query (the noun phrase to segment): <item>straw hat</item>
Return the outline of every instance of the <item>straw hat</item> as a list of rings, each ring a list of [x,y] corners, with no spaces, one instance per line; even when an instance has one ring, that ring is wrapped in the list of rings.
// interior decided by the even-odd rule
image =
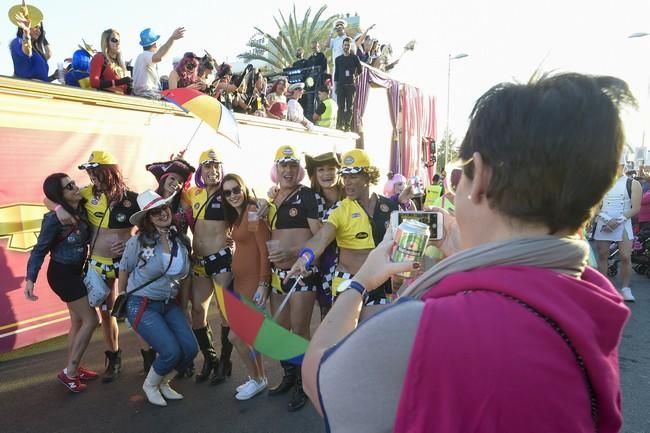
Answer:
[[[25,5],[24,0],[22,5],[14,5],[9,9],[8,14],[9,19],[12,23],[18,27],[18,23],[15,17],[17,14],[22,13],[31,21],[31,26],[36,27],[42,22],[43,18],[43,13],[36,7],[32,5]],[[28,12],[25,14],[25,10]]]
[[[176,192],[167,198],[163,198],[157,193],[151,190],[147,190],[137,196],[137,202],[138,205],[141,210],[135,213],[129,218],[129,222],[134,225],[138,225],[149,211],[169,204],[176,194]]]

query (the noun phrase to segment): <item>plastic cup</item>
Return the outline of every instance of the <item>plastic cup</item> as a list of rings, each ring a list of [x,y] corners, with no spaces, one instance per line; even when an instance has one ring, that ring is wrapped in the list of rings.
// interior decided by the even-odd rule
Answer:
[[[248,231],[252,232],[256,232],[258,230],[259,216],[257,211],[248,211],[247,215],[248,221]]]
[[[266,240],[267,249],[269,253],[270,254],[275,251],[279,249],[280,249],[280,241],[278,240],[268,240],[267,242]]]

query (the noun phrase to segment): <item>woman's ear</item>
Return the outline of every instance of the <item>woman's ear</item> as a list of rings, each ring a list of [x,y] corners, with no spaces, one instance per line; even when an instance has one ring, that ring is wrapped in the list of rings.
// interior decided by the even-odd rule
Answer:
[[[480,153],[474,152],[473,156],[474,174],[470,191],[471,200],[476,204],[480,204],[485,197],[491,179],[492,169],[485,164]]]

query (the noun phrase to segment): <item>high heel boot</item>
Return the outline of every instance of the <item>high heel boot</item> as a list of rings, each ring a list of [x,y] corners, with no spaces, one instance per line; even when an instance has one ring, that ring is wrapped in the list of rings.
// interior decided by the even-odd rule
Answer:
[[[232,364],[230,359],[232,354],[233,346],[228,337],[230,331],[230,327],[225,327],[221,326],[221,354],[218,367],[214,372],[211,378],[211,384],[216,385],[225,382],[227,376],[231,376],[232,370]]]
[[[296,366],[296,372],[297,378],[293,393],[290,400],[288,404],[288,411],[296,411],[303,407],[306,403],[307,397],[303,390],[301,372],[301,366]]]
[[[280,361],[281,365],[284,371],[283,377],[281,382],[276,387],[270,388],[268,394],[272,396],[283,394],[289,391],[295,384],[297,379],[296,372],[296,366],[289,363],[285,361]]]
[[[120,374],[121,370],[121,349],[114,352],[110,351],[105,351],[106,359],[106,369],[102,377],[102,383],[109,383],[113,381]]]
[[[157,354],[155,350],[152,348],[147,349],[149,350],[140,349],[143,360],[143,368],[145,375],[149,370],[155,359]]]
[[[196,337],[201,351],[204,357],[204,362],[201,371],[195,375],[196,384],[208,380],[211,372],[217,369],[219,362],[213,343],[213,338],[211,330],[209,326],[198,329],[194,329],[193,331]]]

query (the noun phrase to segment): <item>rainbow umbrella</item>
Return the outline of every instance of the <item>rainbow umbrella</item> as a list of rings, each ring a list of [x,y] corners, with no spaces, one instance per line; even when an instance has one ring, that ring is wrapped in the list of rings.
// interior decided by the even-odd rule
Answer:
[[[275,322],[255,305],[250,301],[231,291],[225,289],[215,284],[216,297],[222,313],[235,334],[250,346],[260,353],[273,359],[281,361],[287,361],[294,364],[301,364],[309,343],[306,339],[289,331]]]
[[[202,93],[197,90],[189,88],[178,88],[171,90],[166,90],[162,92],[162,96],[168,101],[176,105],[181,109],[197,117],[217,131],[217,133],[232,141],[236,145],[240,147],[237,123],[232,113],[215,98]]]

